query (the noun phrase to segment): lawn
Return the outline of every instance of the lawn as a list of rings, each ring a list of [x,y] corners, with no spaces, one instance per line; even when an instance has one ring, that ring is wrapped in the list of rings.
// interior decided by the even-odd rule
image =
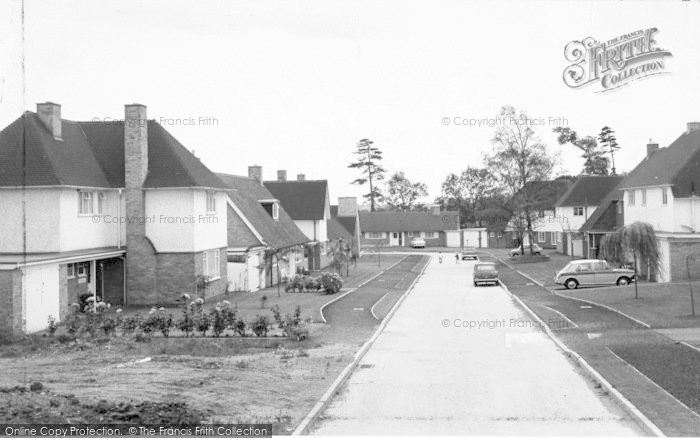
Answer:
[[[557,291],[560,295],[583,299],[606,305],[642,321],[655,328],[675,328],[700,327],[700,283],[695,282],[693,286],[695,293],[696,318],[691,318],[691,310],[688,283],[638,283],[639,293],[639,299],[634,299],[634,285],[597,288],[582,288],[573,290]]]

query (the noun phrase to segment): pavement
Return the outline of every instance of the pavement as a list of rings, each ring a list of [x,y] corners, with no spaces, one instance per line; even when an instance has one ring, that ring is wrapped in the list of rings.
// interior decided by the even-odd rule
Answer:
[[[577,367],[512,299],[501,287],[474,287],[471,282],[473,262],[458,262],[447,259],[441,264],[433,262],[378,337],[353,374],[325,411],[312,432],[321,435],[413,435],[417,434],[504,435],[643,435],[642,431],[632,419],[614,403],[611,397]]]

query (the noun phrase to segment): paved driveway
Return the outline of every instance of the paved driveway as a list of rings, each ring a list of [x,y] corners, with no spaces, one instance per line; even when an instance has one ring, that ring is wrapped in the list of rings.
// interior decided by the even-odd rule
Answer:
[[[641,431],[614,403],[575,368],[572,364],[499,287],[471,287],[472,262],[446,262],[439,265],[435,259],[342,390],[334,399],[316,426],[314,433],[326,435],[351,434],[358,435],[373,434],[566,435],[641,435]]]

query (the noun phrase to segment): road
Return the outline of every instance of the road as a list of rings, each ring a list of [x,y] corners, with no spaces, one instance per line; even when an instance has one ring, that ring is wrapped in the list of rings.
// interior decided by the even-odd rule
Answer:
[[[473,287],[471,281],[473,262],[454,263],[454,259],[446,257],[441,265],[435,259],[363,359],[360,365],[328,407],[312,432],[319,435],[415,434],[520,435],[644,435],[634,422],[599,388],[579,371],[500,287]]]

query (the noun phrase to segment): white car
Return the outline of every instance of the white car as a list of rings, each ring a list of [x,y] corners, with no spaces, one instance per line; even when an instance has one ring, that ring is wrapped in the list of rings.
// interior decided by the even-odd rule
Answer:
[[[411,239],[410,246],[413,248],[425,248],[426,244],[424,239],[419,237],[418,237]]]
[[[512,257],[516,257],[521,255],[523,251],[522,250],[522,245],[516,248],[515,248],[510,251],[510,256]],[[543,250],[542,249],[538,244],[534,243],[533,245],[532,243],[532,250],[533,254],[537,255],[541,255]],[[526,245],[524,252],[525,256],[530,254],[530,246]]]

